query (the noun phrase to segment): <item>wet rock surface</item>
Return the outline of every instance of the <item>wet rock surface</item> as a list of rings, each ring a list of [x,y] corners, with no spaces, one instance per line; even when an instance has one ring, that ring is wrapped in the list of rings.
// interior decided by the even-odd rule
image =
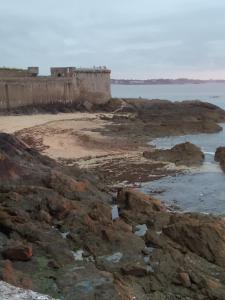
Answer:
[[[158,200],[130,189],[120,189],[116,197],[113,197],[95,175],[82,171],[76,167],[65,167],[48,158],[41,155],[13,136],[0,133],[0,156],[6,158],[11,166],[10,173],[5,173],[0,164],[0,279],[14,285],[52,296],[53,298],[70,300],[83,299],[149,299],[225,299],[225,218],[207,215],[172,213]],[[112,205],[118,205],[119,218],[112,220]]]
[[[177,145],[170,149],[163,150],[159,150],[157,149],[153,151],[145,151],[143,154],[144,157],[152,160],[161,161],[166,161],[174,163],[177,165],[196,166],[200,165],[203,163],[204,159],[204,155],[200,148],[189,142],[185,142]]]
[[[225,172],[225,147],[218,147],[216,150],[214,160],[215,158],[215,161],[219,162],[222,170]]]
[[[221,127],[217,124],[220,122],[224,122],[225,118],[225,112],[221,108],[209,103],[198,101],[191,101],[173,102],[165,100],[152,100],[150,101],[146,99],[120,99],[120,110],[118,110],[118,98],[116,103],[115,99],[114,102],[117,108],[114,116],[112,120],[112,125],[109,125],[110,131],[115,134],[120,133],[120,136],[131,137],[140,140],[143,138],[150,137],[154,138],[158,137],[174,135],[181,135],[195,133],[211,133],[220,131]],[[112,108],[112,101],[105,106]],[[130,113],[125,115],[122,114],[118,114],[123,112]]]

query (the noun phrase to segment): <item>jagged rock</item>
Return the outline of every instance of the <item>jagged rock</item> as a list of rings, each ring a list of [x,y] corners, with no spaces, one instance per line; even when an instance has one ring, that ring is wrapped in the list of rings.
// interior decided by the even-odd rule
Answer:
[[[127,190],[120,191],[124,197],[122,203],[127,204],[121,206],[121,215],[130,221],[138,223],[145,217],[146,222],[149,224],[149,228],[144,238],[147,246],[143,251],[144,255],[149,257],[150,271],[149,275],[151,284],[151,289],[157,299],[156,295],[164,289],[160,299],[179,299],[178,295],[182,295],[182,299],[220,299],[222,300],[225,294],[222,290],[223,282],[225,278],[224,259],[223,260],[225,247],[224,243],[225,231],[224,220],[221,218],[197,214],[176,214],[165,211],[155,211],[151,209],[143,209],[142,204],[133,206],[128,205],[127,198],[125,197]],[[147,198],[143,195],[135,192],[137,204],[139,199],[140,203]],[[163,222],[153,222],[163,217]],[[121,193],[118,198],[121,202]],[[215,279],[215,274],[219,275]],[[151,219],[152,222],[147,221]]]
[[[52,188],[58,192],[61,195],[73,200],[80,200],[79,195],[81,193],[83,193],[88,190],[88,182],[79,182],[69,176],[57,171],[52,171],[46,183],[47,187]]]
[[[225,267],[225,228],[224,221],[213,217],[206,217],[203,215],[197,215],[186,214],[181,217],[177,215],[172,216],[170,220],[170,224],[163,229],[163,233],[184,247],[202,257],[206,258],[210,262],[214,263],[222,267]]]
[[[202,164],[204,160],[204,155],[200,148],[189,142],[179,144],[170,149],[166,150],[145,151],[143,154],[144,157],[150,159],[160,161],[166,161],[174,163],[177,165],[180,165],[193,166]]]
[[[117,202],[122,209],[139,211],[140,212],[148,210],[149,211],[156,211],[158,212],[167,210],[165,206],[160,201],[153,198],[137,191],[132,189],[120,189],[118,192],[117,198]]]
[[[20,166],[25,172],[18,173],[18,177],[11,180],[9,174],[0,181],[0,248],[3,254],[0,258],[0,278],[17,286],[31,288],[42,293],[46,293],[56,298],[63,298],[67,300],[80,299],[131,299],[135,297],[139,299],[183,299],[187,300],[196,299],[225,300],[225,232],[224,219],[220,217],[213,217],[209,215],[172,213],[158,200],[130,189],[120,189],[116,201],[119,208],[119,219],[112,221],[111,214],[112,197],[107,193],[100,190],[98,182],[89,174],[85,174],[79,169],[66,169],[28,149],[16,139],[0,135],[0,150],[12,163]],[[32,247],[32,259],[24,261],[24,257],[28,259],[27,253],[11,247],[13,240]],[[134,229],[144,225],[145,235],[137,236]],[[81,259],[77,260],[77,253],[81,253]],[[16,255],[21,259],[21,254],[23,260],[15,260]]]
[[[135,190],[124,188],[126,189],[119,189],[117,197],[117,201],[121,215],[126,221],[136,225],[141,224],[146,224],[150,226],[155,226],[161,229],[161,224],[167,223],[168,219],[168,214],[166,214],[167,208],[158,200],[139,192]]]

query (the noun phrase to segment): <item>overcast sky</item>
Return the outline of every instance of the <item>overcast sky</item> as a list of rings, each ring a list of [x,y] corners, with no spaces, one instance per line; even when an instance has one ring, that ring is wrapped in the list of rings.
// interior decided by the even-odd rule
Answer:
[[[50,66],[82,66],[87,67],[92,66],[105,65],[112,69],[112,78],[152,78],[165,77],[172,78],[181,77],[204,78],[225,78],[225,0],[84,0],[66,0],[62,1],[54,0],[2,0],[0,7],[0,65],[13,67],[40,66],[41,74],[48,74]]]

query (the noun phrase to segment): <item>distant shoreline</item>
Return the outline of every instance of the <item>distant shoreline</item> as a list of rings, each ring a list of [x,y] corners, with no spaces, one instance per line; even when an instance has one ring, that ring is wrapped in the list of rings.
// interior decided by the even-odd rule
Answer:
[[[198,84],[217,83],[225,83],[225,80],[209,80],[189,79],[155,79],[139,80],[119,79],[111,79],[111,84],[120,85],[162,85],[160,84],[169,85],[173,85],[178,84],[182,85],[187,84]]]

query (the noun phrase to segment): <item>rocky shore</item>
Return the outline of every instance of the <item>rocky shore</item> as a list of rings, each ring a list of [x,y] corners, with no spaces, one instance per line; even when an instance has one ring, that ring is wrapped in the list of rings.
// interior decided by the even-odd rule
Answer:
[[[0,279],[12,285],[48,295],[56,299],[74,300],[81,299],[109,299],[132,300],[137,299],[170,300],[185,299],[183,300],[225,299],[225,220],[223,216],[204,215],[196,213],[176,213],[170,210],[158,200],[128,188],[119,188],[116,193],[112,193],[111,184],[132,178],[132,182],[150,179],[149,174],[155,176],[164,176],[169,172],[178,172],[177,168],[169,168],[167,163],[143,157],[143,152],[149,150],[150,146],[143,145],[149,138],[163,135],[199,132],[214,132],[221,129],[217,123],[225,121],[225,112],[213,105],[196,102],[174,103],[156,101],[150,104],[145,101],[116,99],[110,102],[101,112],[84,119],[77,118],[40,123],[32,127],[21,128],[15,135],[0,133]],[[77,150],[76,157],[65,157],[68,145]],[[91,157],[78,155],[81,149],[96,153]],[[57,145],[49,143],[50,137],[59,139]],[[202,154],[195,148],[198,158],[202,159]],[[119,167],[118,159],[126,162]],[[64,151],[65,156],[53,156]]]
[[[120,188],[116,197],[112,196],[97,178],[74,167],[62,167],[52,160],[38,153],[19,140],[7,134],[0,134],[0,182],[0,249],[1,253],[0,264],[0,279],[17,286],[30,289],[60,299],[181,299],[225,299],[225,222],[223,217],[214,217],[209,215],[173,213],[157,200],[133,190]],[[119,209],[119,218],[112,220],[112,208],[116,204]]]
[[[157,137],[198,133],[213,133],[222,130],[218,124],[225,121],[225,112],[217,106],[197,101],[172,102],[159,100],[127,99],[112,99],[104,106],[93,107],[91,112],[82,113],[78,112],[74,113],[51,115],[47,114],[26,116],[25,121],[22,116],[9,116],[2,125],[0,119],[0,129],[9,130],[8,125],[12,118],[12,124],[17,124],[17,128],[6,132],[13,133],[33,148],[65,165],[77,165],[81,168],[99,174],[107,185],[116,186],[122,182],[133,184],[154,180],[166,175],[171,175],[182,171],[182,166],[177,167],[173,164],[148,159],[143,156],[143,152],[152,150],[152,146],[146,144],[152,139]]]

